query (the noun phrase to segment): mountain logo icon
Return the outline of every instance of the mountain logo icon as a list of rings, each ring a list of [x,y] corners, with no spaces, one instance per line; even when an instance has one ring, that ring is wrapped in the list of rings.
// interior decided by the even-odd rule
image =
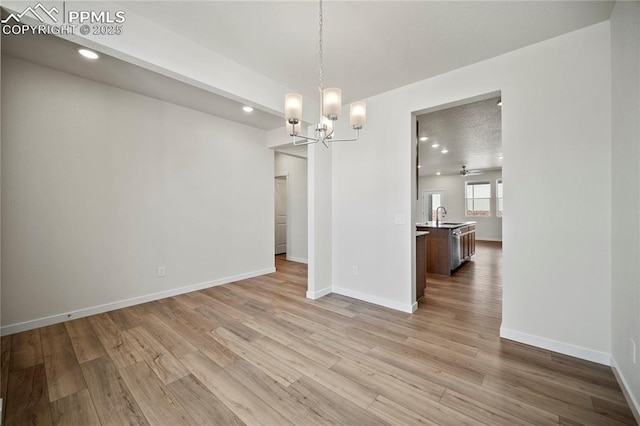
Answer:
[[[55,7],[48,9],[41,4],[42,3],[38,3],[34,6],[29,6],[21,13],[13,13],[9,14],[6,18],[0,21],[2,24],[6,24],[12,19],[19,23],[22,18],[29,13],[40,21],[40,22],[45,23],[45,18],[43,18],[43,14],[49,17],[54,23],[58,22],[57,18],[52,13],[58,14],[59,10]]]

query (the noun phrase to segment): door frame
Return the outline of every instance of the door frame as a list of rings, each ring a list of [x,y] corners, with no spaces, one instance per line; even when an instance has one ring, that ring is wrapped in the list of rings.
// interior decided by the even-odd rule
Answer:
[[[286,240],[287,250],[285,254],[286,256],[286,260],[289,260],[289,252],[291,240],[290,231],[291,206],[290,199],[291,192],[290,187],[289,176],[289,172],[285,171],[274,175],[274,185],[276,179],[280,178],[284,178],[286,182],[286,191],[287,203],[286,212],[287,216],[286,231]],[[272,245],[275,257],[275,185],[274,187],[274,199],[273,220],[274,228],[273,233],[274,237],[274,241]]]
[[[418,160],[419,149],[417,116],[433,112],[440,111],[459,106],[466,105],[471,103],[496,97],[502,98],[502,89],[471,96],[446,103],[434,105],[421,109],[417,109],[410,112],[411,128],[411,138],[406,142],[410,142],[412,163],[410,172],[411,176],[410,202],[411,210],[411,223],[415,223],[417,219],[416,210],[416,206],[418,202],[423,203],[423,199],[417,199],[422,196],[419,185]],[[412,294],[412,301],[415,300],[416,290],[416,262],[415,227],[412,235],[410,247],[411,258]],[[504,122],[505,112],[509,105],[500,108],[500,113],[502,122],[501,131],[503,152],[505,147],[504,132]],[[504,301],[505,287],[503,282],[501,314],[503,319],[505,315]],[[501,243],[504,243],[504,216],[501,225],[502,232]],[[501,278],[503,277],[504,269],[504,264],[499,269]],[[501,179],[504,179],[504,168],[505,162],[502,162],[502,170]],[[503,245],[503,256],[505,251]],[[417,309],[417,302],[414,309]]]

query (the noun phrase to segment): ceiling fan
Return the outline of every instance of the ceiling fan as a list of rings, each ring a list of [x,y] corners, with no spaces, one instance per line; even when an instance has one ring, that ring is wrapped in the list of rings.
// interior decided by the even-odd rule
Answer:
[[[466,165],[462,165],[462,169],[459,173],[460,175],[464,177],[466,176],[470,176],[483,174],[483,172],[478,170],[467,170]]]

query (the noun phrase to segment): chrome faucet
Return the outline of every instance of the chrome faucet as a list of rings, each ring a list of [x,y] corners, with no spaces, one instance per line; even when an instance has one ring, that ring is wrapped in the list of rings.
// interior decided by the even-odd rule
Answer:
[[[447,211],[445,207],[443,206],[439,206],[436,210],[436,227],[438,227],[440,223],[440,218],[444,218],[444,214],[445,216],[447,213]],[[441,208],[442,210],[442,214],[440,217],[438,214]]]

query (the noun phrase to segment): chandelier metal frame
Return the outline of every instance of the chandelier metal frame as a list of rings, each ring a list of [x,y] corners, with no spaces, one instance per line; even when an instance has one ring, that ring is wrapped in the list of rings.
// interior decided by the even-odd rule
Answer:
[[[293,145],[308,145],[320,142],[328,148],[329,143],[355,141],[359,139],[359,133],[366,121],[366,104],[362,102],[354,102],[350,104],[350,125],[355,131],[355,138],[334,139],[334,122],[340,118],[342,106],[341,101],[341,90],[337,88],[324,88],[323,75],[324,62],[323,39],[323,26],[324,22],[323,9],[323,1],[319,0],[319,80],[318,89],[320,93],[320,119],[314,128],[314,137],[300,135],[302,123],[302,96],[295,93],[287,94],[285,100],[285,115],[287,131],[293,139]]]

